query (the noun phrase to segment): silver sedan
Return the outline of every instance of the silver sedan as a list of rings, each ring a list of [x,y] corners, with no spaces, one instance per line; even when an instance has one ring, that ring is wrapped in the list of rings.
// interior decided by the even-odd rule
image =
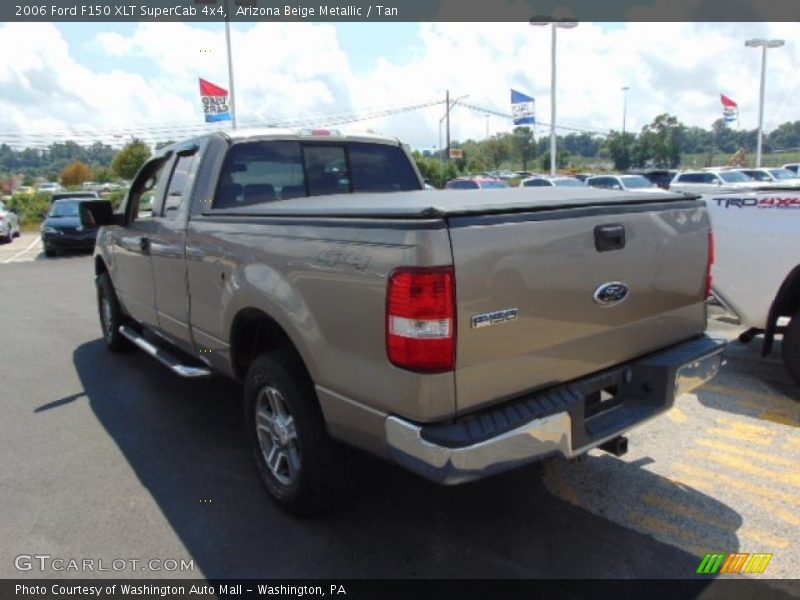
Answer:
[[[18,219],[17,215],[13,212],[2,202],[0,202],[0,240],[7,243],[11,243],[14,237],[19,237],[20,231]]]

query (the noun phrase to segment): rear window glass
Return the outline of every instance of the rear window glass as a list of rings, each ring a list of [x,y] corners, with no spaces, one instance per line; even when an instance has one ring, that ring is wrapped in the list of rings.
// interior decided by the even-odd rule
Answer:
[[[507,188],[508,186],[506,183],[498,181],[484,181],[479,184],[480,188],[487,189],[498,189]]]
[[[522,184],[525,187],[551,187],[551,183],[549,181],[542,179],[535,179],[531,180],[523,181]]]
[[[479,187],[477,183],[473,181],[465,180],[458,180],[456,181],[451,181],[446,184],[446,189],[478,189]]]
[[[385,192],[419,190],[423,189],[404,151],[398,146],[364,143],[267,141],[241,143],[232,147],[225,160],[213,208],[230,208],[264,203],[306,196],[317,196],[355,192]]]
[[[351,172],[354,192],[372,192],[409,191],[422,189],[418,179],[403,149],[397,146],[361,143],[351,143],[349,147]]]

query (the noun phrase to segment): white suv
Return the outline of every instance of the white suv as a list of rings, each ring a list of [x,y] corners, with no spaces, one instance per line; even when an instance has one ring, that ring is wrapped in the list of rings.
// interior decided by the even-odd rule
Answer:
[[[708,169],[699,171],[684,171],[676,174],[669,186],[670,191],[674,191],[694,193],[704,193],[718,191],[732,191],[762,187],[763,183],[754,180],[740,171],[723,169]]]

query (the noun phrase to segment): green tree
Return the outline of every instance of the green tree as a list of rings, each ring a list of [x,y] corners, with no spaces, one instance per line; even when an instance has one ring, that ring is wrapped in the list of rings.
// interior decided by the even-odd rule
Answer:
[[[492,167],[497,170],[503,162],[509,158],[510,150],[507,136],[498,134],[484,141],[482,145],[482,158]]]
[[[663,168],[667,167],[674,168],[680,164],[682,145],[685,127],[674,116],[664,113],[656,117],[651,124],[644,127],[642,131],[642,136],[648,136],[653,159],[656,166]]]
[[[556,156],[556,169],[563,169],[569,166],[571,155],[568,151],[557,147]],[[542,155],[541,164],[542,170],[549,172],[550,166],[550,152],[549,150]]]
[[[609,156],[613,162],[615,170],[622,171],[628,170],[633,163],[634,143],[635,138],[633,134],[629,133],[623,134],[613,130],[608,137],[606,143]]]
[[[521,162],[523,170],[527,170],[528,166],[528,162],[535,158],[537,150],[536,142],[531,128],[523,126],[514,128],[511,138],[511,146],[515,157]]]
[[[131,179],[135,176],[139,169],[151,156],[151,151],[149,146],[140,140],[133,140],[117,153],[112,162],[111,167],[113,173],[117,176],[124,179]]]

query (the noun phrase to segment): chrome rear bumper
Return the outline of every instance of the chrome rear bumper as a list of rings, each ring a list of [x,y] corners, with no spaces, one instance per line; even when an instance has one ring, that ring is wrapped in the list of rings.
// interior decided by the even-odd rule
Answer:
[[[723,364],[724,343],[704,336],[612,370],[503,404],[477,415],[471,415],[450,424],[429,426],[417,424],[395,416],[387,417],[385,427],[390,456],[399,464],[433,481],[444,484],[464,483],[537,461],[549,455],[577,456],[669,410],[677,396],[695,389],[715,376]],[[619,399],[604,410],[587,409],[587,399],[612,385],[619,387]],[[515,422],[510,415],[523,415],[527,412],[535,417]]]

